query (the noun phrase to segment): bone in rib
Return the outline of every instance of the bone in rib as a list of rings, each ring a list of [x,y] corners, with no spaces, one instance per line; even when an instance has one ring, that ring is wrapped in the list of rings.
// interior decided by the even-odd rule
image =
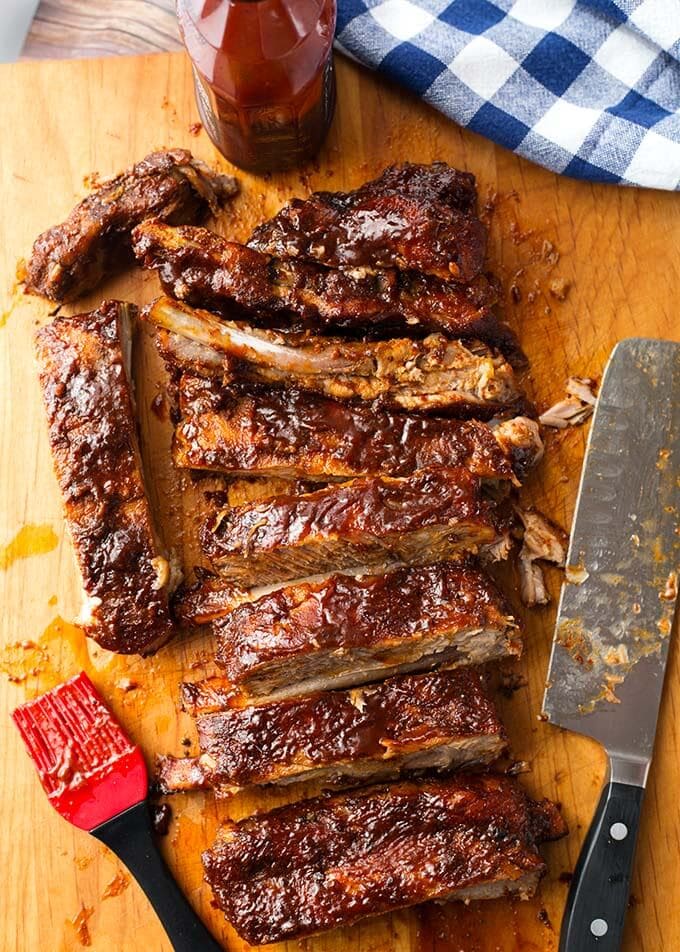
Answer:
[[[425,670],[441,662],[448,666],[481,664],[495,659],[519,657],[522,645],[517,623],[506,601],[486,573],[469,564],[442,562],[425,566],[401,567],[385,573],[359,576],[335,574],[323,580],[288,585],[247,602],[242,591],[239,605],[235,605],[233,586],[221,579],[221,588],[229,590],[223,602],[219,603],[220,579],[207,579],[183,596],[181,614],[185,623],[198,625],[211,620],[217,644],[216,663],[224,669],[225,676],[182,685],[183,708],[195,714],[215,710],[226,704],[236,688],[250,698],[283,697],[337,687],[354,686],[397,673]]]
[[[543,451],[537,422],[521,416],[492,426],[476,420],[464,421],[393,412],[386,408],[344,403],[296,390],[278,391],[261,389],[253,393],[223,386],[221,381],[183,373],[178,388],[181,418],[174,432],[173,459],[178,467],[224,472],[233,475],[300,478],[322,481],[348,479],[363,475],[404,475],[431,465],[463,465],[484,479],[517,482]]]
[[[193,309],[163,296],[143,312],[144,319],[155,326],[158,347],[168,366],[222,378],[238,367],[239,378],[286,388],[309,390],[338,400],[380,400],[387,406],[427,412],[441,410],[454,414],[487,417],[518,406],[523,401],[512,368],[503,358],[479,342],[464,344],[435,333],[422,340],[399,338],[384,341],[362,342],[304,335],[290,335],[223,320],[206,311]]]
[[[65,516],[81,571],[85,597],[84,627],[89,635],[105,648],[122,653],[150,654],[171,637],[173,630],[167,599],[178,580],[156,532],[145,491],[127,360],[131,343],[131,322],[134,306],[110,300],[91,313],[70,317],[60,316],[36,334],[37,356],[55,471],[62,493]]]
[[[495,898],[514,894],[524,899],[532,895],[546,869],[536,844],[565,835],[567,829],[555,803],[532,800],[513,779],[495,774],[456,774],[449,778],[369,787],[357,791],[297,802],[241,821],[224,823],[212,848],[203,854],[204,868],[219,907],[242,938],[254,945],[301,937],[355,922],[362,918],[432,900]]]
[[[209,517],[199,534],[202,548],[219,574],[247,586],[304,577],[329,570],[398,562],[421,564],[472,552],[497,541],[503,531],[502,521],[493,503],[483,496],[481,480],[463,468],[431,467],[405,477],[364,477],[304,494],[280,494],[263,502],[222,509]]]
[[[416,272],[399,272],[393,269],[334,270],[315,263],[275,258],[226,239],[201,227],[171,227],[161,222],[145,221],[133,231],[134,251],[144,267],[157,270],[164,291],[181,302],[223,313],[224,317],[271,323],[274,314],[290,325],[316,330],[335,328],[360,330],[382,325],[439,331],[453,338],[477,338],[506,351],[514,359],[521,360],[521,351],[513,332],[491,311],[500,294],[496,280],[479,274],[470,284],[460,285]]]
[[[397,676],[375,685],[347,690],[322,692],[254,706],[230,707],[199,717],[197,724],[201,754],[191,765],[186,758],[161,757],[158,781],[164,794],[209,785],[220,796],[231,796],[252,785],[313,781],[331,784],[343,780],[366,782],[394,778],[404,771],[492,763],[506,748],[504,731],[480,673],[470,667],[456,670]]]

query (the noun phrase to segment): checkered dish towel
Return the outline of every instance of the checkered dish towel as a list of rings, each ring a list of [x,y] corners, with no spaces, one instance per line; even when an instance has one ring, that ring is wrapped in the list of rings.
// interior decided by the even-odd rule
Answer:
[[[337,44],[341,51],[409,88],[452,119],[550,170],[583,179],[674,190],[680,188],[680,0],[452,0],[338,0]]]

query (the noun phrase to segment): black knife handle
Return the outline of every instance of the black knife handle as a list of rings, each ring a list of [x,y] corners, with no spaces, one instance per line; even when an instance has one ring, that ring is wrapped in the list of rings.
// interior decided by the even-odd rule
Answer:
[[[158,850],[152,836],[148,804],[143,801],[92,830],[91,834],[104,843],[121,859],[137,881],[150,901],[164,928],[175,952],[223,952],[222,948],[207,930],[176,883]]]
[[[572,880],[561,928],[559,952],[620,952],[628,901],[631,876],[644,791],[643,787],[610,781],[603,791],[597,809],[580,854]]]

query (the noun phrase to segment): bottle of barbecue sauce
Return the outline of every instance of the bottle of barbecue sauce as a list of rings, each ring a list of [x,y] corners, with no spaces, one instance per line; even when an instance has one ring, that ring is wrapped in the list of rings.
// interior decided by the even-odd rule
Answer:
[[[293,167],[314,156],[322,144],[332,120],[335,98],[332,46],[336,16],[336,0],[177,0],[177,12],[184,43],[193,65],[197,103],[203,125],[218,149],[234,164],[259,173]]]

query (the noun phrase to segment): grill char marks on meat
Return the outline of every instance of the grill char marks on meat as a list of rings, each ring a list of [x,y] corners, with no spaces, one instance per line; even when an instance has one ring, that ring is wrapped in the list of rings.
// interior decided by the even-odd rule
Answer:
[[[481,495],[481,480],[462,468],[432,467],[402,478],[364,477],[300,495],[282,494],[263,502],[223,509],[210,517],[201,529],[201,545],[216,571],[242,585],[249,586],[309,576],[327,570],[358,567],[396,561],[417,564],[441,560],[476,550],[499,539],[499,518],[492,504]]]
[[[168,366],[222,379],[237,370],[240,380],[316,392],[339,400],[379,400],[387,406],[422,412],[444,411],[449,414],[487,417],[517,406],[522,399],[510,364],[477,341],[467,345],[434,333],[423,340],[397,339],[364,343],[324,337],[292,336],[219,319],[213,315],[161,297],[142,314],[156,329],[157,346]]]
[[[404,770],[458,767],[475,763],[487,764],[498,758],[506,746],[503,728],[479,673],[470,669],[399,676],[372,686],[343,691],[325,692],[252,707],[233,708],[200,717],[197,723],[201,753],[197,765],[219,796],[231,796],[248,785],[313,780],[329,783],[347,779],[363,782],[390,779]],[[161,759],[160,786],[165,793],[186,789],[186,762],[172,758]]]
[[[549,801],[534,802],[512,778],[494,775],[457,774],[449,778],[419,782],[403,782],[299,802],[222,827],[215,845],[202,855],[207,879],[222,910],[243,940],[255,945],[310,935],[364,918],[431,900],[494,898],[511,894],[530,897],[546,869],[536,843],[565,835],[566,828],[556,806]]]
[[[218,175],[183,149],[152,153],[134,166],[97,188],[73,209],[65,222],[46,231],[36,240],[27,269],[26,290],[60,302],[75,299],[94,288],[105,278],[134,260],[131,247],[131,232],[136,225],[151,217],[178,224],[203,220],[209,213],[215,215],[225,200],[237,192],[236,180],[228,176]]]
[[[157,270],[164,292],[182,302],[222,313],[226,317],[271,324],[273,314],[296,327],[316,330],[329,328],[364,329],[377,325],[407,328],[419,327],[455,338],[477,338],[506,351],[515,358],[521,351],[514,335],[491,310],[500,295],[496,281],[480,274],[470,284],[460,285],[416,272],[399,272],[393,269],[333,270],[317,263],[275,258],[226,239],[201,227],[171,227],[161,222],[145,221],[133,231],[133,247],[143,267]]]
[[[522,647],[517,625],[504,598],[486,574],[471,565],[446,562],[416,567],[402,567],[386,573],[357,577],[337,573],[321,581],[289,585],[212,618],[218,647],[216,659],[228,679],[214,678],[182,686],[183,706],[195,714],[222,708],[237,687],[250,698],[285,697],[310,691],[357,685],[401,672],[425,670],[440,662],[449,665],[479,664],[502,657],[519,657]],[[193,617],[205,615],[199,590],[193,593]],[[210,604],[216,582],[208,582],[205,594]]]
[[[364,405],[342,403],[295,390],[248,393],[226,389],[218,381],[187,374],[179,382],[179,401],[181,417],[174,434],[173,457],[176,466],[225,472],[232,475],[275,476],[325,481],[368,475],[401,476],[431,465],[463,465],[481,478],[518,483],[518,479],[543,450],[537,423],[524,417],[516,418],[511,428],[501,430],[501,443],[495,438],[495,429],[480,421],[462,421],[396,413]]]
[[[87,616],[83,621],[88,634],[105,648],[122,653],[150,654],[174,634],[167,603],[175,575],[159,544],[145,490],[137,440],[130,380],[125,366],[132,333],[129,324],[134,307],[110,300],[91,313],[72,317],[60,316],[35,335],[41,382],[55,470],[63,498],[65,515],[82,575]]]
[[[487,234],[485,226],[475,215],[477,197],[474,176],[449,168],[440,162],[429,166],[406,164],[389,168],[378,178],[351,192],[317,192],[305,200],[293,199],[276,215],[256,228],[248,243],[250,247],[280,257],[317,261],[332,268],[387,267],[416,270],[450,280],[471,281],[481,272],[486,254]]]

